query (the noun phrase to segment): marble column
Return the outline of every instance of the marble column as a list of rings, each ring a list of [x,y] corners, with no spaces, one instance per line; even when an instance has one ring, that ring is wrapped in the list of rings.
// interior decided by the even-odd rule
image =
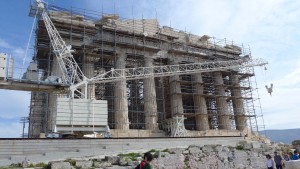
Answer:
[[[128,130],[129,128],[128,109],[128,107],[127,92],[126,81],[119,81],[121,82],[116,82],[114,88],[114,102],[115,122],[115,129],[117,129]],[[126,64],[125,58],[126,60],[126,53],[124,52],[120,52],[122,53],[118,53],[118,55],[116,59],[116,66],[115,64],[116,69],[124,69]]]
[[[200,131],[210,130],[209,129],[209,124],[207,108],[206,101],[202,94],[203,94],[203,90],[204,88],[202,83],[203,83],[201,72],[197,74],[193,75],[195,80],[194,79],[195,83],[196,94],[194,97],[194,104],[196,108],[195,112],[196,114],[195,118],[196,122],[196,129]]]
[[[148,78],[143,80],[143,85],[144,103],[145,122],[145,129],[148,130],[156,130],[158,129],[157,122],[157,109],[156,94],[155,81],[153,77],[152,78]],[[152,67],[153,65],[153,59],[151,58],[145,57],[144,64],[145,67]]]
[[[219,129],[224,129],[228,130],[231,129],[230,116],[229,109],[228,111],[228,106],[225,95],[225,90],[223,84],[222,72],[215,72],[214,74],[215,78],[216,88],[216,98],[218,117],[219,125]]]
[[[181,92],[181,86],[179,80],[180,80],[179,75],[174,75],[176,76],[170,76],[169,78],[170,90],[171,108],[171,113],[172,117],[176,114],[182,114],[184,113],[183,106],[182,95],[180,94]],[[177,64],[176,62],[175,64]]]
[[[245,129],[246,129],[247,125],[245,116],[244,105],[244,101],[243,101],[240,87],[239,80],[239,76],[237,75],[232,75],[231,78],[232,83],[233,87],[233,91],[232,89],[231,94],[233,97],[233,109],[235,117],[235,119],[236,129],[242,131]]]

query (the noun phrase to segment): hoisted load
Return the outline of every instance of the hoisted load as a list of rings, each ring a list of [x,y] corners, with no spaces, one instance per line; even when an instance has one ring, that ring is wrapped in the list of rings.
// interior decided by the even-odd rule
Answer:
[[[265,86],[267,90],[267,91],[270,95],[271,96],[272,96],[273,88],[273,84],[271,83],[269,88],[268,85]]]

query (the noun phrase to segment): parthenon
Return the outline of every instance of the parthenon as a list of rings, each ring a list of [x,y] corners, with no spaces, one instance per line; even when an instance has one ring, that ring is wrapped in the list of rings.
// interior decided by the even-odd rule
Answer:
[[[191,136],[228,135],[238,135],[248,129],[257,131],[257,123],[254,105],[253,86],[254,69],[250,68],[202,73],[150,78],[98,84],[88,84],[88,99],[107,100],[108,114],[108,125],[115,137],[141,137],[166,136],[171,118],[178,117],[184,117],[184,127]],[[196,35],[165,26],[160,26],[157,19],[124,19],[115,14],[103,14],[88,12],[81,9],[65,10],[49,6],[49,14],[51,19],[64,41],[76,51],[73,55],[86,76],[90,78],[113,68],[118,69],[192,63],[215,61],[214,62],[240,59],[244,57],[251,57],[250,49],[242,45],[238,45],[225,39],[219,39],[205,35]],[[58,93],[50,93],[32,92],[29,119],[29,137],[35,138],[51,129],[56,115],[55,109],[57,98],[63,98],[66,94]],[[60,75],[57,61],[54,56],[43,20],[39,20],[36,30],[36,53],[35,57],[38,67],[43,73],[40,78]]]

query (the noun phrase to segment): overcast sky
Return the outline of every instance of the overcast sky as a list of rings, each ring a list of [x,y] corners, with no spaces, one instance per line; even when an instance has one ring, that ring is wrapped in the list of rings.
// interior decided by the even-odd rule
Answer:
[[[108,13],[116,13],[125,18],[157,18],[161,26],[165,25],[190,32],[199,35],[209,35],[218,38],[226,38],[234,41],[239,44],[250,45],[253,58],[262,58],[269,61],[267,72],[262,68],[256,68],[257,79],[264,121],[267,129],[276,129],[299,128],[299,123],[300,115],[298,105],[300,105],[300,24],[299,20],[300,16],[300,1],[268,0],[186,0],[104,0],[78,0],[74,1],[68,0],[48,0],[49,3],[69,9],[72,7],[78,7]],[[0,52],[10,53],[17,62],[17,66],[19,66],[24,56],[33,20],[28,14],[29,10],[29,0],[2,0],[0,3]],[[0,137],[19,137],[22,131],[22,126],[19,122],[20,118],[29,114],[29,108],[30,96],[29,92],[12,91],[0,90]],[[268,94],[264,86],[271,83],[275,84],[272,96]],[[256,109],[258,115],[260,110]]]

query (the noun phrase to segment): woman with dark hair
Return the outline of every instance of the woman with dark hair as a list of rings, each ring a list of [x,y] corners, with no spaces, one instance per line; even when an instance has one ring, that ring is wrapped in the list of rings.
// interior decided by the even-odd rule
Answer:
[[[141,162],[135,169],[152,169],[152,167],[150,163],[153,159],[153,155],[149,152],[146,152],[144,155],[144,160],[142,161]]]
[[[145,153],[144,157],[146,161],[145,165],[144,165],[143,169],[152,169],[152,168],[151,164],[150,164],[153,159],[153,155],[149,152],[147,153]]]
[[[274,163],[271,156],[269,154],[267,155],[266,156],[267,160],[266,165],[267,165],[267,169],[274,169]]]

